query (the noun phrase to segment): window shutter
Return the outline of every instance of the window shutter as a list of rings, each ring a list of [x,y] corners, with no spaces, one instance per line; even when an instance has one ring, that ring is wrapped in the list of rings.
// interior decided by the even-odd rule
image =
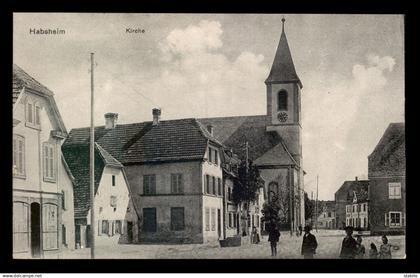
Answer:
[[[406,226],[405,219],[405,213],[401,213],[401,220],[402,226]]]
[[[389,226],[389,214],[387,213],[385,213],[385,226]]]
[[[98,226],[97,224],[98,230],[98,236],[100,236],[102,231],[102,221],[100,220],[98,220]]]

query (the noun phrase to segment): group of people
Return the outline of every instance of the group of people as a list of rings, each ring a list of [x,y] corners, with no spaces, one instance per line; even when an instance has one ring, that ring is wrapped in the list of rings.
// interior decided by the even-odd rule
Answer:
[[[342,259],[361,259],[365,258],[366,249],[362,242],[363,240],[361,235],[357,235],[356,239],[352,236],[353,232],[353,227],[347,226],[349,227],[345,227],[346,235],[343,240],[339,257]],[[311,227],[307,225],[303,228],[304,232],[301,250],[301,255],[306,259],[313,259],[318,245],[315,235],[311,234]],[[379,251],[374,243],[371,243],[369,253],[369,259],[391,259],[391,247],[385,234],[382,238],[382,244]],[[270,223],[268,231],[269,233],[268,241],[270,242],[271,250],[271,256],[277,256],[277,246],[280,236],[280,232],[278,228],[274,223]],[[297,234],[301,236],[302,230],[301,225]]]
[[[362,242],[363,241],[361,235],[356,235],[356,239],[352,236],[353,232],[353,227],[349,226],[345,228],[346,236],[343,240],[340,254],[340,258],[345,259],[361,259],[365,258],[366,249]],[[388,242],[388,238],[384,234],[382,237],[382,244],[380,247],[379,253],[376,246],[373,242],[370,244],[369,257],[371,259],[392,259],[391,250],[391,246]]]

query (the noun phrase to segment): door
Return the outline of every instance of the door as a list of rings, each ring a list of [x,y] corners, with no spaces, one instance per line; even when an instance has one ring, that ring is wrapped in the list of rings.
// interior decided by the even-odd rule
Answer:
[[[81,244],[81,239],[80,235],[81,227],[80,225],[76,225],[75,228],[75,239],[76,249],[77,247],[80,248]]]
[[[220,239],[222,235],[221,234],[221,210],[219,209],[217,209],[217,221],[218,229],[217,227],[218,231],[218,236]]]
[[[40,217],[40,204],[36,203],[32,203],[31,206],[31,252],[33,257],[40,257],[41,253],[41,227],[40,222],[41,224]]]
[[[156,221],[156,208],[143,208],[143,231],[146,232],[156,232],[157,228]]]
[[[127,239],[128,243],[132,243],[133,239],[133,223],[130,221],[128,221],[127,224]]]
[[[86,248],[89,248],[91,245],[91,241],[92,237],[91,232],[91,227],[92,226],[88,225],[86,227]]]

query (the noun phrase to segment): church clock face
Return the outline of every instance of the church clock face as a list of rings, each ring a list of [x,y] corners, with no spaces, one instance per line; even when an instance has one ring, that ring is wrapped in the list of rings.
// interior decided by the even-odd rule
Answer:
[[[279,121],[282,122],[286,122],[288,118],[288,114],[285,112],[280,112],[277,116]]]

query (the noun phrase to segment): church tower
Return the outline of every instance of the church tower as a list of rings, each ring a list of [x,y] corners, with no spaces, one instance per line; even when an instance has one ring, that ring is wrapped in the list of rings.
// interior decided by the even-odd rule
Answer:
[[[267,132],[276,132],[282,139],[285,146],[295,162],[289,169],[290,191],[288,192],[293,192],[290,197],[291,224],[291,231],[296,230],[299,225],[304,226],[305,221],[304,208],[304,196],[303,192],[304,188],[303,178],[304,174],[303,168],[302,143],[301,135],[302,131],[301,122],[301,90],[303,86],[296,72],[284,29],[285,20],[283,17],[282,22],[282,31],[273,63],[269,75],[265,81],[267,96],[267,123],[266,128]]]
[[[300,167],[302,158],[301,137],[301,95],[302,84],[296,72],[289,47],[284,30],[284,24],[285,20],[283,17],[282,22],[282,32],[273,63],[269,75],[265,81],[267,92],[267,132],[275,131],[281,136],[289,151]]]

